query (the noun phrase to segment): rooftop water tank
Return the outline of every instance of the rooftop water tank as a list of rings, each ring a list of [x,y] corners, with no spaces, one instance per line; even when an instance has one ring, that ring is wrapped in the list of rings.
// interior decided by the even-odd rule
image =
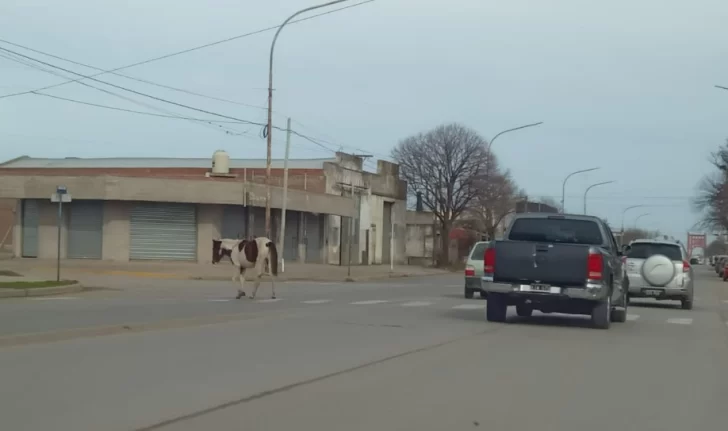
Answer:
[[[214,152],[212,162],[212,174],[229,174],[229,165],[230,159],[229,155],[226,151],[222,150],[218,150]]]

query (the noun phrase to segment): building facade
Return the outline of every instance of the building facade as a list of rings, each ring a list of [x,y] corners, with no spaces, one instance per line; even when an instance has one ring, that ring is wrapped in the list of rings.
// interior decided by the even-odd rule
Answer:
[[[136,159],[120,158],[98,159],[41,159],[22,157],[0,165],[0,197],[15,203],[11,244],[16,257],[55,258],[57,242],[57,205],[49,199],[59,185],[66,186],[73,201],[64,205],[61,226],[61,258],[114,260],[165,260],[207,263],[211,261],[211,241],[215,238],[241,238],[265,235],[265,160],[231,160],[221,151],[212,159]],[[352,264],[376,264],[390,261],[404,263],[404,238],[390,237],[385,232],[397,232],[397,208],[404,208],[405,183],[398,179],[398,166],[379,160],[377,173],[362,171],[363,159],[338,152],[335,158],[322,159],[289,160],[285,223],[284,227],[282,211],[284,197],[282,160],[273,160],[271,179],[271,238],[279,244],[283,241],[282,257],[287,261],[316,263],[349,264],[348,252],[351,247]]]

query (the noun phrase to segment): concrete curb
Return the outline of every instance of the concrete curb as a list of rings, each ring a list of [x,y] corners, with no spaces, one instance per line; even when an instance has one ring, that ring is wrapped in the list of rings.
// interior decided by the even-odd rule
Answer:
[[[41,288],[17,289],[8,289],[0,288],[0,299],[7,298],[30,297],[39,297],[81,292],[84,287],[79,283],[70,285],[53,287]]]

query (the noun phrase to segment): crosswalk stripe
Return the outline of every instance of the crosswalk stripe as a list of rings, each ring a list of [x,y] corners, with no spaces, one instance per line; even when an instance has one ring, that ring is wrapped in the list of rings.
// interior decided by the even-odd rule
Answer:
[[[268,299],[258,300],[255,302],[264,303],[268,303],[281,301],[283,299],[277,298],[272,298]]]
[[[475,310],[484,309],[486,305],[474,304],[463,304],[452,307],[452,309],[467,310]]]
[[[230,299],[208,299],[208,302],[229,302],[232,300]]]
[[[80,299],[77,297],[56,297],[50,296],[52,297],[48,297],[28,298],[28,299],[36,301],[43,301],[62,300],[71,300]]]
[[[354,305],[370,305],[383,303],[390,302],[386,300],[369,300],[367,301],[362,301],[352,302],[349,304]]]
[[[667,318],[667,323],[675,324],[688,325],[692,324],[693,320],[692,318],[669,318],[668,320]]]
[[[327,303],[332,301],[329,299],[320,299],[318,300],[313,300],[303,301],[304,304],[322,304]]]
[[[413,302],[409,302],[401,304],[401,306],[406,307],[417,307],[428,306],[433,304],[432,302],[422,301],[411,301]]]
[[[640,315],[628,314],[627,316],[627,320],[630,321],[635,321],[639,319],[640,317]]]

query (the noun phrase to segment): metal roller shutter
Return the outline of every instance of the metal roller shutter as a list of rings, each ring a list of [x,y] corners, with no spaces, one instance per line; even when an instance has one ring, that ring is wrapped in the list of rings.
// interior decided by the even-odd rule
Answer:
[[[300,212],[296,211],[286,211],[286,225],[284,247],[283,256],[286,261],[294,261],[298,259],[298,244]]]
[[[135,260],[172,260],[197,261],[197,233],[196,210],[195,205],[164,203],[141,203],[132,209],[130,217],[130,259]]]
[[[74,200],[70,206],[70,215],[68,235],[68,258],[101,259],[102,255],[103,227],[103,202],[99,201],[84,201]]]
[[[22,257],[38,257],[38,235],[39,215],[38,200],[26,199],[22,201],[22,210]]]
[[[305,220],[304,227],[304,238],[306,246],[306,262],[311,263],[322,263],[321,252],[322,233],[321,224],[322,220],[319,214],[305,213],[304,216]]]
[[[221,233],[221,237],[224,238],[241,239],[246,237],[245,207],[237,205],[226,205],[223,210],[223,217]]]

